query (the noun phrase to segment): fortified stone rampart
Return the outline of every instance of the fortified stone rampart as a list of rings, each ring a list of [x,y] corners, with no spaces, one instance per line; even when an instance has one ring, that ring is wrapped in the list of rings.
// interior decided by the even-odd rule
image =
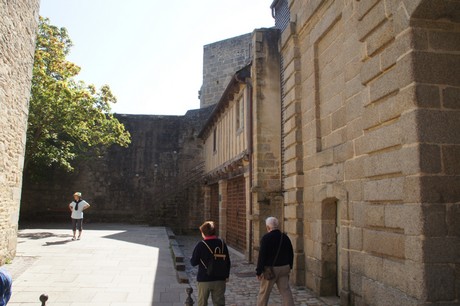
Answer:
[[[0,265],[14,256],[16,251],[16,242],[22,181],[22,175],[25,146],[25,141],[28,113],[28,105],[35,45],[36,28],[38,23],[39,0],[34,0],[28,1],[0,1]]]
[[[200,93],[200,106],[201,108],[217,104],[230,80],[234,73],[245,66],[248,62],[250,58],[250,50],[252,33],[242,35],[210,44],[204,46],[203,55],[203,84]]]
[[[209,113],[208,109],[190,111],[184,116],[116,115],[132,135],[132,143],[127,149],[112,145],[102,157],[91,156],[77,163],[75,173],[67,173],[57,170],[50,172],[42,183],[30,181],[27,175],[24,184],[21,212],[21,220],[60,221],[68,221],[69,217],[68,205],[71,201],[73,192],[78,191],[83,192],[83,198],[93,206],[85,212],[87,221],[124,222],[139,222],[159,226],[169,226],[180,232],[197,228],[202,220],[200,206],[202,202],[202,194],[200,184],[203,160],[200,141],[196,137],[205,116]]]

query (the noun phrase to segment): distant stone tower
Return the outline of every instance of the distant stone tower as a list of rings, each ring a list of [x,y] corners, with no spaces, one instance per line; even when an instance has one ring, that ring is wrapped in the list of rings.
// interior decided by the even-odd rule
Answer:
[[[218,103],[231,78],[235,72],[244,67],[249,59],[252,33],[248,33],[243,35],[224,40],[209,44],[204,46],[203,55],[203,84],[200,93],[200,109]]]
[[[0,32],[3,36],[0,40],[0,166],[0,265],[15,255],[20,200],[22,184],[22,177],[28,114],[28,106],[30,91],[35,45],[35,38],[38,21],[39,0],[18,0],[14,1],[0,1]]]

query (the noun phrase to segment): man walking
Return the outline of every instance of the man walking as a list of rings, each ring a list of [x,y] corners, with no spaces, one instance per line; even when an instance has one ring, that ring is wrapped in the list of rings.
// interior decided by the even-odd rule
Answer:
[[[257,302],[257,306],[267,306],[271,291],[275,282],[282,297],[283,303],[284,306],[294,306],[293,296],[289,284],[289,275],[293,265],[293,248],[290,240],[288,236],[279,230],[279,221],[274,217],[270,217],[266,219],[266,226],[268,233],[263,236],[261,240],[259,254],[256,271],[257,277],[260,282],[260,287]],[[266,274],[264,278],[264,269],[271,266],[273,267],[274,277],[268,280]]]
[[[91,206],[86,201],[82,199],[82,194],[79,192],[75,192],[73,196],[74,197],[74,201],[69,204],[69,208],[71,212],[72,226],[73,232],[73,236],[72,240],[76,240],[76,239],[80,240],[82,232],[83,212],[85,210],[89,208]],[[79,230],[79,234],[77,238],[76,236],[76,232],[77,228]]]

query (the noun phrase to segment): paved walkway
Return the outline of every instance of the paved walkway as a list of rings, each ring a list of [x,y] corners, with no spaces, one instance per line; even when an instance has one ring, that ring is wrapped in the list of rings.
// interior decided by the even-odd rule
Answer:
[[[27,229],[20,229],[18,236],[17,255],[12,263],[4,266],[13,276],[13,294],[8,306],[40,306],[39,297],[43,292],[49,295],[47,306],[167,306],[185,305],[186,290],[190,285],[194,290],[193,299],[196,305],[196,268],[189,267],[189,259],[193,249],[199,238],[187,236],[176,236],[185,256],[187,273],[190,279],[190,284],[179,284],[173,265],[167,232],[164,227],[151,227],[139,225],[113,224],[86,224],[81,241],[73,241],[68,225],[61,226],[52,224],[47,227],[41,225],[31,226]],[[227,305],[246,306],[255,304],[259,284],[254,275],[254,265],[247,263],[238,252],[231,250],[232,270],[226,293]],[[293,288],[296,305],[320,306],[333,305],[337,300],[328,301],[318,299],[309,291],[298,288]],[[270,305],[281,305],[279,295],[275,289],[271,296]]]
[[[40,225],[31,229],[20,230],[18,240],[17,255],[13,262],[4,266],[13,276],[13,294],[8,306],[40,305],[39,296],[43,293],[49,294],[48,306],[111,306],[184,305],[188,284],[178,284],[170,253],[169,242],[165,228],[129,225],[86,224],[80,241],[71,241],[71,231],[67,228],[45,228]]]

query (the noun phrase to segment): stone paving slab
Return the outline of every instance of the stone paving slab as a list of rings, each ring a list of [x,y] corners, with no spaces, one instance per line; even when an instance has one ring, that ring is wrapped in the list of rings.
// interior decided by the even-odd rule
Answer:
[[[67,226],[52,225],[46,226],[40,225],[20,230],[18,236],[17,256],[12,263],[4,266],[13,275],[13,294],[8,306],[40,305],[39,298],[40,294],[45,293],[49,295],[48,306],[75,306],[84,305],[111,306],[184,305],[188,285],[178,283],[172,260],[168,236],[164,227],[118,224],[85,224],[82,240],[72,241],[72,233]]]

